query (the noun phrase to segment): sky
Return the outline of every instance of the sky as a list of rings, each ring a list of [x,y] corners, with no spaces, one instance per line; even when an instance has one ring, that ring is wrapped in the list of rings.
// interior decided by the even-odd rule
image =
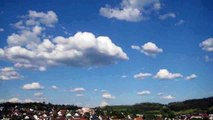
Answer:
[[[201,98],[213,96],[213,90],[212,86],[213,82],[213,38],[212,34],[213,28],[213,13],[212,0],[178,0],[174,1],[168,0],[80,0],[73,1],[63,0],[58,1],[54,0],[38,1],[16,0],[2,0],[0,6],[0,102],[39,102],[43,101],[58,104],[73,104],[81,106],[90,107],[110,105],[129,105],[144,102],[156,102],[166,104],[170,102],[181,101],[189,99]]]

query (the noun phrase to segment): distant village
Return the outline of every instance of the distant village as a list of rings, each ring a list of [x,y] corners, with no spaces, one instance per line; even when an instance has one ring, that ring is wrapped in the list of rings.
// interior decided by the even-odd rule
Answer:
[[[10,103],[7,103],[0,106],[0,119],[3,120],[147,120],[145,119],[149,120],[151,119],[147,118],[142,114],[127,114],[122,112],[118,113],[113,113],[113,111],[105,110],[101,108],[89,108],[73,106],[68,106],[70,107],[64,106],[47,105],[41,106],[44,104],[29,104],[25,105],[19,104],[14,104],[10,105]],[[167,117],[164,117],[160,114],[155,115],[155,116],[154,120],[213,120],[213,114],[202,113],[198,113],[196,114],[192,114],[178,115],[171,118]]]

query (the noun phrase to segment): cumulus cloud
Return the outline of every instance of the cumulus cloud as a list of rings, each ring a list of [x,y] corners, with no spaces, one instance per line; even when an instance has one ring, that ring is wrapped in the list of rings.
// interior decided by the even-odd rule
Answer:
[[[51,88],[54,89],[58,89],[60,88],[55,85],[52,85]]]
[[[2,51],[2,56],[3,54],[6,59],[15,63],[15,66],[20,67],[33,68],[37,68],[42,71],[46,70],[46,67],[50,66],[61,65],[65,65],[77,67],[98,66],[106,65],[109,64],[113,64],[120,60],[127,60],[129,59],[126,53],[124,53],[122,49],[114,44],[108,37],[104,36],[95,37],[92,33],[84,32],[78,32],[73,36],[66,38],[62,37],[62,36],[54,38],[53,41],[46,39],[41,43],[37,45],[35,49],[32,50],[24,47],[19,46],[15,46],[7,48]],[[80,62],[77,61],[82,61]]]
[[[38,26],[36,26],[31,29],[33,30],[21,30],[20,33],[16,34],[18,33],[14,33],[9,36],[8,35],[7,42],[10,47],[15,46],[25,46],[30,49],[31,48],[35,47],[41,40],[40,39],[42,31],[42,27]]]
[[[20,99],[15,97],[10,99],[9,98],[8,102],[15,103],[21,102],[20,101]]]
[[[5,68],[1,68],[0,71],[0,80],[9,80],[20,79],[23,77],[14,69],[16,68],[10,67],[3,67]]]
[[[185,23],[185,21],[181,19],[182,20],[180,20],[174,25],[181,25]]]
[[[171,73],[166,69],[160,69],[154,77],[154,78],[159,79],[169,79],[169,80],[183,77],[184,76],[179,73]]]
[[[163,51],[163,49],[162,48],[158,48],[158,47],[155,43],[149,42],[146,43],[140,47],[141,46],[133,45],[130,47],[133,49],[138,50],[148,56],[155,56],[159,53],[162,53]]]
[[[39,90],[45,88],[39,84],[41,83],[35,82],[32,83],[23,85],[22,89],[27,90]]]
[[[44,12],[39,12],[31,10],[29,10],[27,15],[22,16],[23,19],[24,17],[24,19],[19,21],[15,24],[15,28],[16,27],[20,29],[22,29],[26,28],[26,26],[44,25],[50,27],[54,27],[54,24],[58,22],[58,17],[54,11],[47,11],[46,13]]]
[[[3,49],[0,48],[0,59],[7,60],[13,62],[15,67],[20,68],[25,68],[38,70],[45,71],[47,67],[52,66],[65,65],[75,67],[94,67],[117,63],[119,60],[127,60],[129,59],[126,53],[122,49],[122,48],[113,43],[109,37],[105,36],[96,36],[92,33],[88,32],[78,32],[72,36],[66,37],[61,36],[57,36],[53,38],[48,38],[45,31],[47,27],[52,27],[56,24],[58,20],[57,15],[53,11],[49,11],[46,13],[43,12],[29,11],[28,15],[24,16],[23,19],[16,23],[15,26],[18,30],[17,33],[14,33],[8,36],[7,40],[8,46]]]
[[[27,99],[21,100],[19,98],[15,97],[8,99],[7,102],[16,103],[30,103],[35,102],[35,101],[31,99]],[[4,102],[5,102],[5,101],[4,100]]]
[[[123,75],[120,77],[124,78],[127,78],[127,75]]]
[[[146,55],[155,55],[164,51],[162,50],[164,49],[158,48],[156,44],[151,42],[147,42],[149,43],[145,43],[142,47],[142,52]]]
[[[74,92],[82,92],[86,91],[86,89],[81,87],[79,88],[75,88],[70,91]]]
[[[113,8],[108,5],[105,6],[100,8],[100,14],[105,17],[110,18],[114,18],[118,20],[123,20],[133,22],[137,22],[143,20],[148,19],[148,15],[149,15],[153,12],[155,12],[161,9],[161,4],[159,0],[122,0],[119,7],[117,7]]]
[[[151,93],[151,92],[147,90],[143,90],[145,91],[137,92],[137,95],[141,96],[146,95],[152,94]]]
[[[102,94],[102,98],[107,99],[115,99],[115,96],[113,96],[109,93],[106,92]]]
[[[135,45],[131,45],[131,48],[137,50],[141,50],[140,46]]]
[[[164,14],[159,16],[160,21],[161,20],[165,20],[169,18],[176,18],[176,14],[171,12]]]
[[[186,80],[191,80],[197,78],[197,75],[196,74],[192,74],[188,76],[187,75]]]
[[[35,95],[33,96],[40,97],[44,94],[42,92],[38,92],[33,94]]]
[[[101,107],[104,107],[109,105],[110,104],[105,101],[102,101],[100,104]]]
[[[26,99],[22,101],[25,103],[29,103],[36,102],[34,100],[30,99]]]
[[[171,100],[171,99],[175,99],[175,97],[171,95],[164,95],[166,96],[161,96],[162,99]]]
[[[77,97],[81,97],[85,95],[83,94],[76,94]]]
[[[210,52],[213,52],[213,38],[207,38],[209,39],[205,40],[201,43],[199,45],[202,49],[202,50]]]
[[[135,74],[134,77],[136,79],[144,79],[153,75],[150,73],[137,73],[139,74]]]

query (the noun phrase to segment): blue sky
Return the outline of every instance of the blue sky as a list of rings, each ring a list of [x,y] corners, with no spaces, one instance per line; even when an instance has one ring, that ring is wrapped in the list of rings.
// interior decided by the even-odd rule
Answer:
[[[212,81],[213,77],[213,40],[212,36],[213,26],[213,10],[211,0],[180,0],[176,1],[162,0],[101,0],[87,0],[67,1],[63,0],[59,1],[10,1],[6,0],[1,2],[0,7],[0,95],[0,102],[8,101],[15,102],[44,101],[60,104],[75,104],[83,106],[89,106],[129,104],[133,104],[143,102],[155,102],[166,103],[170,102],[196,98],[208,97],[213,95]]]

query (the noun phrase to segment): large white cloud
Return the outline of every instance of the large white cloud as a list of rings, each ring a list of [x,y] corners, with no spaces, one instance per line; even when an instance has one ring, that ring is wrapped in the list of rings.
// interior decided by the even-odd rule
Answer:
[[[136,79],[144,79],[153,75],[150,73],[137,73],[139,74],[135,74],[134,77]]]
[[[202,47],[202,49],[209,52],[213,52],[213,38],[208,38],[208,39],[203,41],[203,42],[198,45],[201,47]]]
[[[27,90],[39,90],[45,88],[39,84],[41,83],[35,82],[33,82],[29,84],[24,84],[22,88],[22,89]]]
[[[102,94],[102,98],[107,99],[115,99],[115,96],[113,96],[109,93],[106,92]]]
[[[46,39],[45,34],[46,27],[52,27],[58,20],[57,15],[53,11],[49,11],[46,13],[33,11],[29,11],[29,14],[24,17],[26,18],[15,24],[15,25],[19,32],[10,35],[7,40],[8,46],[3,49],[0,48],[0,59],[8,60],[14,63],[14,67],[22,68],[37,69],[41,71],[45,71],[48,66],[64,65],[78,67],[87,67],[100,66],[104,65],[113,64],[121,60],[127,60],[129,59],[126,53],[122,49],[122,48],[113,43],[109,37],[105,36],[96,36],[92,33],[88,32],[78,32],[72,36],[69,37],[57,36],[51,39]]]
[[[10,47],[13,46],[26,46],[27,48],[31,48],[35,46],[40,42],[40,37],[42,36],[40,36],[42,32],[42,27],[38,26],[36,26],[31,29],[33,30],[21,30],[20,33],[16,34],[18,33],[14,33],[9,36],[8,35],[7,42]]]
[[[163,49],[158,47],[155,43],[151,42],[148,42],[146,43],[140,47],[141,46],[133,45],[130,47],[133,49],[138,50],[148,56],[155,56],[159,53],[162,53],[163,51]]]
[[[95,37],[92,33],[84,32],[79,32],[75,34],[75,35],[68,38],[65,38],[61,36],[54,38],[51,42],[49,39],[45,39],[42,43],[38,44],[35,49],[31,50],[24,47],[19,46],[15,46],[4,49],[5,58],[13,62],[18,66],[23,67],[30,67],[34,68],[39,67],[37,68],[45,67],[53,65],[57,65],[80,66],[99,66],[108,64],[112,64],[118,61],[119,60],[128,60],[128,58],[127,54],[123,52],[123,50],[119,47],[112,43],[111,39],[105,36],[103,36]]]
[[[171,79],[169,80],[179,78],[183,77],[183,75],[179,73],[171,73],[166,69],[160,69],[154,77],[154,78],[159,79]]]
[[[148,16],[151,12],[159,10],[161,7],[160,1],[158,0],[122,0],[119,7],[117,7],[113,8],[108,5],[107,5],[104,7],[100,8],[100,14],[105,17],[110,18],[115,18],[115,19],[128,21],[135,22],[149,18],[148,17]]]
[[[144,90],[144,91],[137,92],[137,95],[141,96],[146,95],[148,95],[152,93],[148,90]]]
[[[23,77],[14,69],[16,68],[10,67],[3,67],[5,68],[1,68],[0,71],[0,80],[9,80],[20,79]]]

